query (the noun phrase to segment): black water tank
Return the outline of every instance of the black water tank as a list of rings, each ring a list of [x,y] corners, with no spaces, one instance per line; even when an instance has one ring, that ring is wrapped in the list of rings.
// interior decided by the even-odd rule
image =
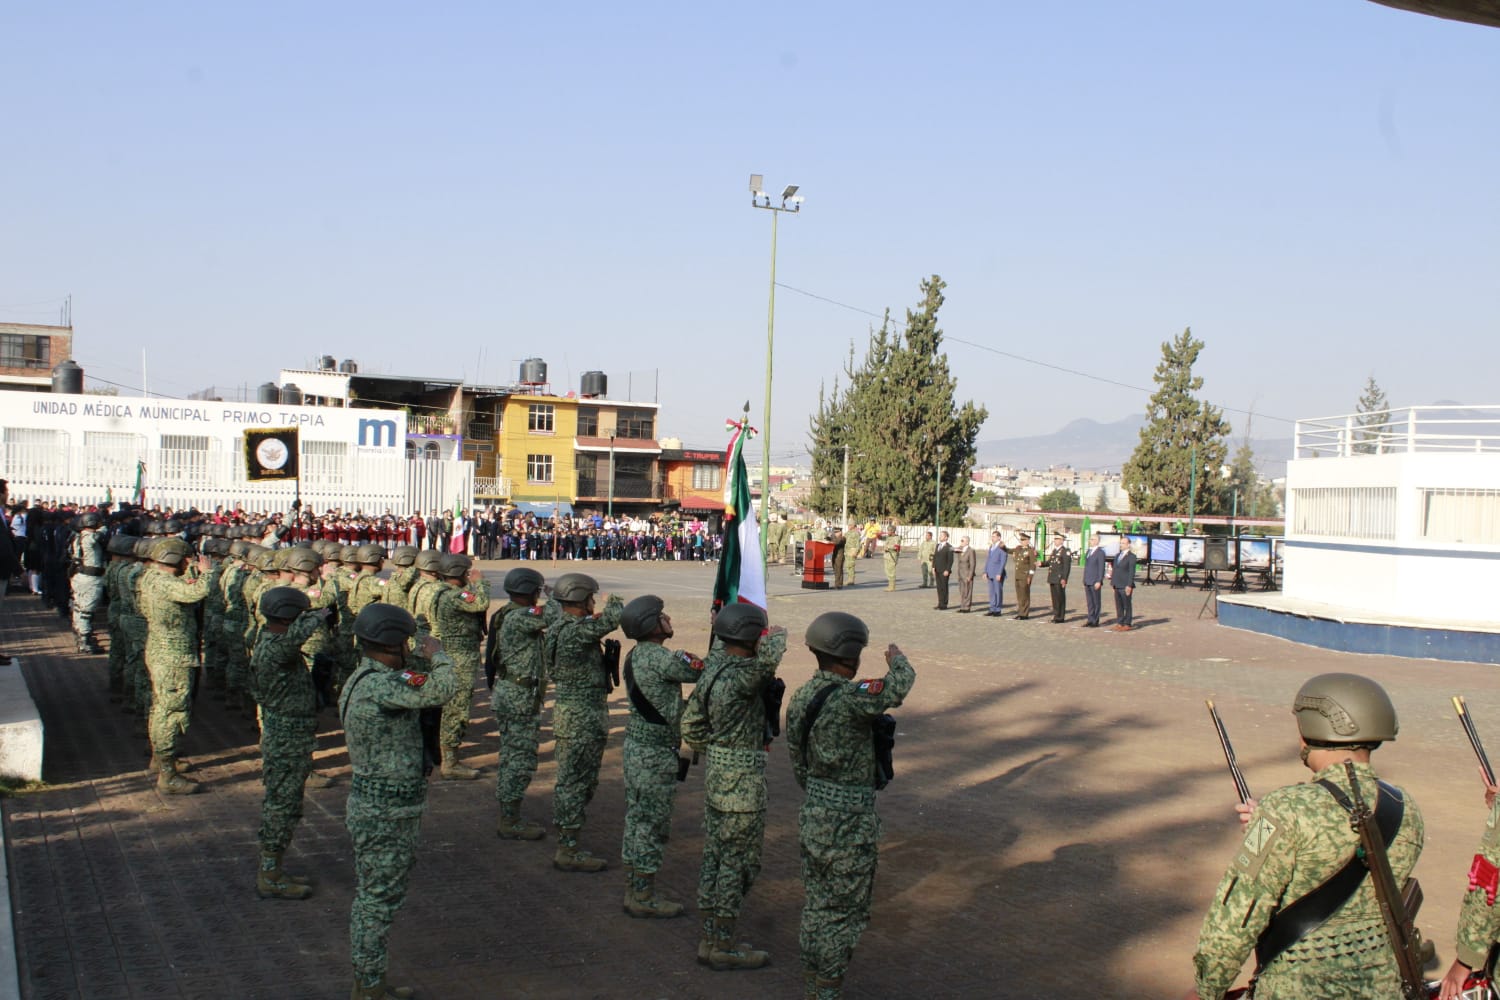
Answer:
[[[547,366],[544,360],[537,358],[531,358],[523,361],[521,365],[519,381],[524,384],[531,384],[538,385],[547,383]]]
[[[274,382],[267,382],[260,385],[257,391],[257,402],[260,404],[270,404],[272,405],[280,403],[280,392],[277,386]]]
[[[303,394],[301,389],[295,383],[287,383],[280,388],[279,397],[280,404],[285,405],[301,405],[303,402]]]
[[[605,373],[600,371],[589,371],[582,373],[580,391],[582,396],[589,398],[601,398],[607,396],[607,377]]]
[[[323,355],[319,361],[319,369],[327,371],[332,371],[335,367],[335,358],[330,355]]]
[[[339,366],[338,370],[342,373],[353,374],[358,374],[358,365],[356,361],[352,359],[345,359]]]
[[[52,382],[51,391],[55,393],[74,394],[81,394],[83,390],[84,370],[72,360],[68,359],[57,365],[52,372]]]

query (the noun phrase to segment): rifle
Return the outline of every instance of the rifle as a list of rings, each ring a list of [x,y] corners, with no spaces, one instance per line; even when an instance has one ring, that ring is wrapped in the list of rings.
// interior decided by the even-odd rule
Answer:
[[[1205,700],[1234,784],[1238,798],[1241,804],[1247,803],[1252,797],[1246,781],[1237,763],[1236,757],[1225,728],[1212,700]]]
[[[1462,695],[1454,695],[1451,700],[1463,728],[1477,757],[1487,785],[1492,786],[1496,785],[1495,773],[1489,761],[1471,717],[1467,711],[1465,699]]]
[[[1424,959],[1421,935],[1414,925],[1414,917],[1422,902],[1422,892],[1416,880],[1408,877],[1401,891],[1397,892],[1384,840],[1376,824],[1374,815],[1361,796],[1352,761],[1344,764],[1352,796],[1353,808],[1350,814],[1351,828],[1359,835],[1363,860],[1367,866],[1394,953],[1402,982],[1402,997],[1406,1000],[1425,1000],[1430,996],[1421,972]]]

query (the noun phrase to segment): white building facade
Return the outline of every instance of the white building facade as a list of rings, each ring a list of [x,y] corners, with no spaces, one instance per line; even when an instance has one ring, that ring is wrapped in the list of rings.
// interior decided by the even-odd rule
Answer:
[[[318,407],[294,405],[13,392],[0,392],[0,477],[8,479],[12,500],[49,500],[78,503],[130,500],[135,492],[138,470],[142,466],[146,504],[211,510],[219,506],[271,512],[288,510],[296,499],[317,512],[333,508],[376,515],[447,509],[472,502],[474,469],[471,461],[408,461],[406,415],[402,410]],[[299,430],[299,482],[252,482],[247,480],[243,437],[249,429],[295,427]]]

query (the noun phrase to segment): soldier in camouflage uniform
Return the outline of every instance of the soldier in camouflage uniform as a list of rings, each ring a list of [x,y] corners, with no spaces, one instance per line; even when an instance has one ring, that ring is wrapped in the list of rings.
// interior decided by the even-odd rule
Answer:
[[[1380,816],[1396,808],[1402,818],[1387,851],[1396,885],[1401,886],[1416,864],[1425,835],[1421,814],[1411,797],[1388,785],[1377,797],[1377,777],[1370,765],[1370,753],[1384,741],[1396,738],[1397,714],[1382,687],[1363,676],[1336,673],[1316,676],[1302,686],[1293,707],[1302,742],[1301,758],[1315,781],[1276,789],[1249,807],[1245,839],[1215,892],[1194,955],[1197,998],[1219,1000],[1229,988],[1274,915],[1320,886],[1354,856],[1360,840],[1351,826],[1348,810],[1332,792],[1352,800],[1344,762],[1352,762],[1362,799]],[[1401,981],[1371,881],[1365,877],[1348,900],[1325,921],[1302,934],[1256,972],[1256,1000],[1345,1000],[1401,997]]]
[[[765,611],[751,604],[732,604],[720,610],[711,629],[720,642],[712,649],[680,723],[684,740],[696,752],[706,752],[704,851],[697,894],[703,932],[697,959],[718,971],[759,968],[767,963],[768,954],[734,938],[735,926],[745,897],[759,873],[767,800],[765,776],[767,715],[763,691],[772,683],[786,648],[785,628],[769,629]]]
[[[378,544],[371,543],[358,546],[355,551],[355,564],[357,571],[352,579],[348,601],[349,611],[356,619],[360,611],[370,604],[383,600],[390,582],[377,575],[382,569],[385,558],[384,549]]]
[[[409,592],[419,575],[414,563],[420,551],[415,546],[403,545],[393,549],[390,559],[393,569],[384,601],[410,611],[409,602]]]
[[[497,719],[499,751],[496,792],[500,813],[496,833],[503,839],[538,840],[545,836],[542,828],[521,819],[521,803],[538,766],[539,716],[547,682],[544,645],[547,626],[560,615],[560,605],[538,605],[544,583],[542,574],[525,566],[510,570],[502,582],[509,599],[492,617],[489,625],[494,647],[496,677],[491,704]]]
[[[629,697],[630,714],[626,727],[623,755],[626,809],[621,857],[626,871],[625,912],[634,917],[678,917],[683,911],[682,904],[657,898],[654,878],[661,866],[673,808],[679,764],[680,722],[684,702],[681,685],[696,683],[704,667],[703,660],[685,651],[670,651],[662,643],[675,635],[661,597],[646,594],[626,604],[620,622],[627,638],[637,640],[623,667],[623,678]]]
[[[136,537],[118,533],[109,540],[108,547],[110,561],[106,569],[104,580],[108,601],[107,618],[110,640],[108,663],[108,698],[111,703],[130,703],[134,700],[125,692],[126,666],[128,655],[128,640],[125,635],[121,618],[126,599],[122,592],[123,583],[134,561],[133,548]]]
[[[304,786],[311,771],[316,739],[316,697],[303,646],[316,632],[325,631],[326,609],[312,609],[307,594],[294,587],[270,587],[260,598],[260,610],[265,622],[250,661],[256,701],[260,706],[263,795],[256,890],[262,898],[305,899],[313,893],[307,881],[284,873],[281,860],[302,817]]]
[[[229,565],[219,581],[224,598],[221,649],[225,659],[225,709],[238,709],[248,700],[249,677],[249,663],[246,636],[251,618],[250,607],[246,602],[248,585],[258,572],[249,561],[252,550],[259,548],[239,538],[231,542]]]
[[[618,594],[610,594],[602,612],[595,614],[597,582],[587,574],[565,573],[553,589],[553,599],[562,606],[546,637],[547,661],[555,688],[553,723],[556,746],[557,775],[554,794],[554,822],[559,832],[553,867],[570,872],[599,872],[607,866],[604,860],[578,848],[577,834],[584,824],[587,805],[595,793],[608,729],[607,699],[611,684],[604,667],[601,640],[618,627],[624,603]]]
[[[1457,929],[1456,956],[1442,982],[1439,995],[1442,1000],[1453,1000],[1462,996],[1466,981],[1474,970],[1484,972],[1493,947],[1500,938],[1500,911],[1496,907],[1497,894],[1500,890],[1500,796],[1500,787],[1487,786],[1485,797],[1489,815],[1468,875],[1468,887],[1462,899]]]
[[[227,656],[224,650],[223,616],[225,607],[222,579],[228,567],[227,557],[228,543],[226,539],[211,536],[203,538],[199,550],[210,557],[212,561],[207,577],[209,592],[204,602],[202,650],[205,685],[217,695],[226,689]]]
[[[881,826],[875,807],[877,767],[873,722],[886,711],[901,704],[916,679],[909,661],[893,643],[884,654],[889,669],[884,678],[855,681],[861,655],[869,640],[868,628],[857,616],[831,611],[811,622],[805,639],[818,662],[818,672],[794,694],[787,713],[788,747],[797,781],[807,793],[799,814],[799,837],[806,902],[801,916],[800,945],[807,1000],[836,1000],[854,950],[870,916]]]
[[[341,692],[340,716],[344,724],[353,773],[345,818],[355,853],[357,884],[350,917],[351,961],[355,978],[350,1000],[388,1000],[413,996],[412,990],[387,986],[386,944],[393,917],[405,899],[410,871],[414,864],[427,791],[419,710],[443,705],[461,687],[451,661],[435,638],[424,634],[416,651],[409,647],[418,627],[410,614],[389,604],[379,603],[367,607],[355,622],[354,632],[360,643],[361,663]]]
[[[148,624],[144,657],[154,690],[149,728],[158,791],[167,794],[191,794],[201,787],[178,772],[178,741],[189,725],[192,676],[197,666],[198,625],[194,606],[207,595],[208,557],[197,557],[198,574],[189,579],[181,576],[192,551],[186,542],[176,538],[164,538],[154,543],[151,550],[152,569],[140,580],[139,603]]]
[[[434,633],[454,662],[461,687],[443,708],[440,738],[442,757],[440,775],[445,780],[471,780],[479,777],[480,771],[461,762],[458,756],[471,715],[473,689],[481,658],[481,644],[490,597],[490,587],[480,571],[466,555],[449,554],[441,557],[439,570],[444,585],[433,593],[430,622]]]
[[[147,722],[152,705],[152,689],[150,677],[145,665],[145,645],[148,628],[140,603],[140,581],[148,569],[150,553],[153,541],[143,538],[135,541],[132,553],[135,561],[121,574],[120,594],[124,601],[120,610],[121,628],[127,639],[125,669],[125,710],[136,714],[132,735],[140,737],[148,736]]]
[[[72,574],[72,623],[79,653],[94,654],[102,652],[93,635],[95,613],[104,597],[104,579],[107,554],[101,527],[104,521],[99,513],[91,511],[79,517],[76,530],[68,544],[68,553]]]
[[[440,566],[442,554],[431,548],[419,554],[414,561],[413,567],[418,573],[407,594],[408,609],[415,618],[425,619],[430,623],[431,603],[442,583],[438,573]]]

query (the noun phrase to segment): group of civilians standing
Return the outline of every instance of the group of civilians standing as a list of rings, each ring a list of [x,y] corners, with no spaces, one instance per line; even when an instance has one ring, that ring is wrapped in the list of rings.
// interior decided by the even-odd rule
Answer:
[[[1004,584],[1008,575],[1014,580],[1017,620],[1029,619],[1031,581],[1038,567],[1047,567],[1052,606],[1051,623],[1066,621],[1067,589],[1074,557],[1061,533],[1055,536],[1046,555],[1040,560],[1027,532],[1016,532],[1012,544],[1006,544],[1000,532],[994,530],[982,563],[967,534],[959,537],[957,548],[950,543],[948,531],[943,530],[934,542],[933,532],[928,531],[917,552],[922,573],[922,588],[933,586],[937,591],[936,611],[949,609],[950,584],[958,583],[958,614],[972,611],[974,579],[981,571],[988,584],[987,617],[1001,617]],[[1114,593],[1116,616],[1113,631],[1134,630],[1133,601],[1137,557],[1128,547],[1111,561],[1094,536],[1082,566],[1087,620],[1079,627],[1099,628],[1102,606],[1102,589],[1107,583]]]

